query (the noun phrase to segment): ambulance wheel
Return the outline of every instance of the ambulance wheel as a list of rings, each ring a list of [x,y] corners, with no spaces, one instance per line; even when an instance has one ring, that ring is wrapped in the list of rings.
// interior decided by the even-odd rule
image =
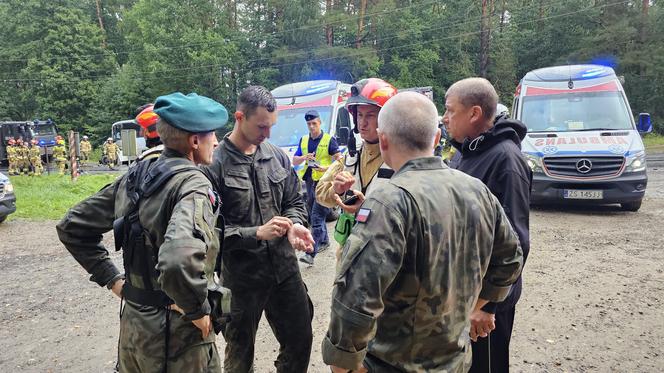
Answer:
[[[642,200],[640,200],[638,201],[630,202],[621,204],[621,209],[625,211],[630,211],[635,212],[639,210],[641,206],[642,202]]]

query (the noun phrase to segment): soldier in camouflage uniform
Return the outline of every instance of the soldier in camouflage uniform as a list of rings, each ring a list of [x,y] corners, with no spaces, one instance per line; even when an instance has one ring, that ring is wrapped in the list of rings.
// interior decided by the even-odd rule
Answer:
[[[128,173],[70,210],[57,227],[60,239],[78,262],[92,275],[91,280],[110,289],[126,301],[120,320],[119,368],[120,372],[221,372],[221,365],[215,342],[215,334],[211,332],[211,306],[210,289],[217,288],[214,273],[219,246],[218,236],[215,232],[217,199],[211,188],[210,182],[195,164],[211,164],[214,148],[218,145],[214,131],[227,123],[228,115],[223,105],[203,96],[177,93],[157,98],[154,111],[161,117],[158,129],[166,148],[160,157],[147,157],[136,163]],[[116,267],[102,243],[102,234],[119,226],[116,222],[126,223],[133,205],[137,207],[138,232],[144,232],[135,245],[125,245],[129,240],[122,240],[126,280]],[[134,180],[141,181],[139,205],[132,199]],[[171,175],[151,190],[152,180],[157,180],[166,174]],[[136,170],[146,169],[147,161],[147,177],[135,174]],[[116,248],[123,235],[116,232]],[[143,250],[128,253],[128,248]],[[131,223],[132,233],[136,223]]]
[[[343,249],[340,269],[335,276],[330,326],[322,345],[323,361],[332,366],[333,372],[363,371],[376,372],[466,372],[470,365],[469,316],[475,305],[503,299],[520,273],[522,254],[518,240],[497,200],[481,182],[449,168],[432,153],[440,133],[437,128],[437,109],[427,98],[413,91],[396,94],[383,108],[378,117],[380,145],[383,160],[397,172],[388,182],[370,192],[357,214],[357,222]]]
[[[215,162],[206,170],[224,201],[222,212],[225,222],[225,233],[222,274],[224,283],[233,292],[231,319],[224,331],[224,336],[227,342],[224,365],[225,372],[238,373],[253,372],[255,336],[263,311],[280,345],[279,354],[275,362],[276,371],[282,373],[302,373],[307,371],[311,352],[313,307],[301,277],[294,249],[311,252],[314,242],[306,226],[307,218],[306,206],[300,191],[300,184],[287,155],[279,148],[266,141],[277,118],[276,101],[265,87],[251,86],[242,91],[238,99],[235,126],[232,132],[223,139],[215,154]]]

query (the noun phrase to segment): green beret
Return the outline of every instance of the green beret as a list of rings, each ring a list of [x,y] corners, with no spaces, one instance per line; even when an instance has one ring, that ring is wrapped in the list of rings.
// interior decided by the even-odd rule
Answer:
[[[179,92],[167,95],[158,97],[155,102],[153,111],[162,119],[172,126],[181,130],[191,133],[211,132],[224,126],[228,120],[228,113],[225,107],[221,104],[207,97],[192,93],[185,95]]]

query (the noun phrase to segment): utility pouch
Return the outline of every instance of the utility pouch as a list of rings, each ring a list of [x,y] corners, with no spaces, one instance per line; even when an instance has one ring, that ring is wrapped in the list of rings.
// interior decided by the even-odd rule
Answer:
[[[219,334],[230,320],[231,312],[231,293],[230,289],[217,285],[208,286],[208,301],[211,307],[210,317],[216,334]]]
[[[334,230],[334,239],[342,246],[344,245],[348,237],[350,236],[351,230],[355,222],[355,218],[353,214],[351,214],[344,212],[339,217]]]

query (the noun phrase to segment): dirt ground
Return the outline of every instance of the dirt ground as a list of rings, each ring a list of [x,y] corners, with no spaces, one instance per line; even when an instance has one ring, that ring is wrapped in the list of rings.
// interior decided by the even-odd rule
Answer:
[[[621,212],[617,207],[582,208],[534,207],[531,213],[532,250],[524,274],[524,292],[518,307],[512,343],[512,372],[661,372],[664,366],[664,263],[662,256],[664,236],[664,156],[649,164],[649,185],[643,206],[638,213]],[[116,360],[119,303],[109,292],[88,281],[88,277],[57,240],[53,221],[39,222],[12,220],[0,226],[0,372],[111,372]],[[310,372],[327,372],[320,356],[320,345],[327,328],[334,263],[331,250],[318,256],[314,267],[301,269],[315,307],[314,342]],[[278,345],[264,320],[256,344],[256,372],[273,372]],[[108,235],[104,242],[111,248],[112,238]],[[223,350],[223,340],[219,337],[218,345]],[[118,263],[121,256],[113,254]]]

